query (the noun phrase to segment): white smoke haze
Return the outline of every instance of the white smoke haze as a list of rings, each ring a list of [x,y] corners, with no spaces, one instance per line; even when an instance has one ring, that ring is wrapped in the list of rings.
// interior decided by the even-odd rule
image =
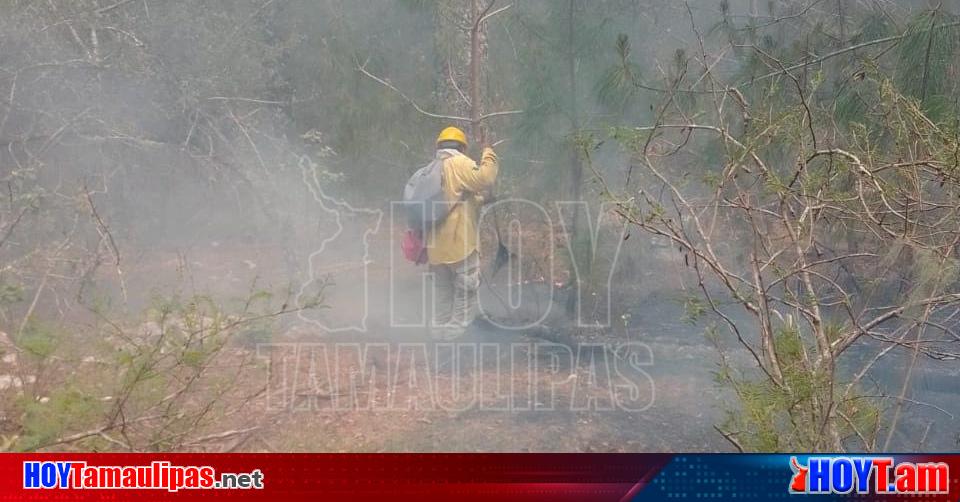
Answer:
[[[951,131],[955,131],[958,2],[690,0],[497,1],[479,42],[482,73],[472,95],[468,0],[314,1],[3,0],[0,11],[0,450],[237,451],[522,451],[942,450],[957,442],[956,258],[950,245]],[[432,159],[436,133],[451,124],[498,145],[501,167],[494,201],[485,207],[481,227],[481,319],[455,344],[431,343],[428,326],[434,300],[426,268],[404,261],[398,246],[406,225],[396,206],[408,175]],[[851,221],[861,198],[815,204],[832,193],[856,194],[858,163],[877,174],[917,165],[918,199],[864,195],[859,226]],[[939,130],[911,159],[892,159],[908,132],[871,129],[885,104]],[[767,209],[775,191],[804,190],[832,168],[828,189],[803,194],[757,217],[787,216],[750,225],[741,207]],[[825,416],[835,428],[822,440],[789,422]],[[755,437],[735,430],[760,408],[772,429]],[[831,387],[851,396],[826,412],[815,396]],[[823,356],[820,333],[833,345],[855,331],[849,350]],[[794,227],[804,248],[775,252]],[[910,51],[926,48],[926,67],[911,71]],[[784,270],[815,271],[808,286]],[[904,213],[912,231],[887,230]],[[782,405],[799,392],[802,411]],[[868,319],[904,307],[874,327]],[[921,75],[922,84],[904,83],[904,73]],[[764,180],[758,162],[777,172]]]

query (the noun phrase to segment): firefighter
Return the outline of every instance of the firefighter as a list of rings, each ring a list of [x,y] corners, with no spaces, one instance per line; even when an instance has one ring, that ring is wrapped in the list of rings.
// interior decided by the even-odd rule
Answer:
[[[434,316],[431,333],[436,340],[452,340],[462,335],[478,315],[478,289],[480,284],[478,234],[478,225],[485,194],[491,192],[498,173],[498,159],[492,148],[484,146],[479,164],[466,155],[467,140],[463,131],[455,127],[447,127],[441,131],[436,141],[436,148],[449,154],[443,164],[443,188],[448,199],[457,201],[445,218],[425,234],[428,267],[434,278]]]

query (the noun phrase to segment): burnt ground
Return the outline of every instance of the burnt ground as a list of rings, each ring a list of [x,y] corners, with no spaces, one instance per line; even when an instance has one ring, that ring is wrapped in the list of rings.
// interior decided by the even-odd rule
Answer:
[[[416,323],[422,299],[418,294],[422,270],[404,263],[394,267],[376,259],[367,266],[343,257],[325,257],[313,272],[332,281],[324,302],[331,307],[315,314],[289,318],[260,341],[261,358],[242,375],[243,384],[252,389],[267,383],[268,395],[249,402],[243,412],[227,417],[208,431],[248,431],[190,447],[206,451],[564,451],[587,452],[652,451],[730,451],[732,447],[713,429],[736,401],[713,382],[718,352],[704,337],[704,326],[688,322],[677,288],[654,281],[615,285],[622,294],[630,296],[629,317],[613,319],[619,323],[608,329],[572,329],[560,314],[563,297],[549,298],[546,283],[533,281],[526,294],[533,296],[534,312],[518,312],[521,319],[537,318],[547,306],[554,306],[544,322],[576,344],[570,349],[524,332],[483,325],[472,330],[454,346],[468,354],[455,369],[422,329],[397,325]],[[154,291],[160,283],[190,285],[186,293],[209,293],[212,297],[240,299],[255,277],[259,288],[276,289],[286,286],[274,278],[288,275],[275,248],[212,246],[182,254],[150,253],[141,256],[126,285],[129,291]],[[953,444],[956,434],[956,375],[947,367],[921,371],[915,379],[916,395],[929,396],[936,407],[908,406],[904,420],[915,433],[897,437],[904,449],[928,449]],[[348,350],[373,347],[368,361],[332,356],[344,343]],[[239,340],[228,357],[251,358],[258,349],[250,340]],[[750,359],[726,339],[732,364],[751,368]],[[501,303],[494,290],[484,287],[481,295],[487,307]],[[899,362],[895,358],[878,378],[895,379]],[[486,283],[504,296],[502,275]],[[391,271],[400,294],[390,295]],[[473,362],[469,351],[485,354]],[[302,355],[290,358],[291,347]],[[85,360],[76,362],[81,375]],[[363,329],[343,329],[360,324]]]
[[[398,406],[389,410],[372,405],[337,410],[334,393],[307,365],[298,368],[319,391],[310,404],[285,401],[286,409],[270,409],[259,402],[248,416],[258,418],[264,426],[238,447],[256,451],[537,451],[617,452],[622,451],[732,451],[732,447],[713,428],[723,420],[725,411],[734,409],[736,400],[713,381],[718,359],[717,349],[704,337],[704,325],[689,322],[680,292],[666,285],[645,283],[631,291],[636,300],[628,311],[629,321],[609,329],[564,330],[571,342],[615,348],[625,343],[641,346],[640,372],[615,372],[606,380],[597,368],[616,364],[616,357],[607,349],[605,357],[586,357],[576,349],[560,355],[561,364],[536,366],[533,378],[509,363],[512,347],[551,346],[557,338],[544,339],[488,326],[473,329],[457,344],[500,351],[500,357],[486,357],[477,365],[466,364],[458,372],[438,368],[433,351],[411,363],[401,345],[426,343],[428,338],[422,329],[389,327],[387,287],[369,289],[366,332],[326,333],[310,323],[297,323],[273,341],[308,347],[340,343],[389,344],[391,357],[405,360],[397,364],[399,374],[374,382],[375,393]],[[917,371],[914,395],[929,396],[936,407],[911,405],[904,410],[904,431],[894,442],[908,449],[928,449],[955,441],[957,404],[954,373],[934,366]],[[357,297],[358,278],[356,269],[333,273],[336,290],[355,300],[334,305],[324,323],[345,325]],[[549,409],[529,409],[529,386],[552,387],[556,392],[555,405]],[[607,400],[613,387],[623,392],[624,377],[632,381],[638,395],[638,410]],[[394,306],[399,322],[415,322],[419,295],[402,295]],[[745,369],[753,363],[731,338],[722,340],[731,364]],[[397,385],[408,380],[402,364],[416,364],[433,384]],[[903,362],[894,358],[876,372],[875,379],[895,382]],[[417,291],[420,270],[407,267],[399,277],[400,290]],[[537,296],[535,313],[519,313],[522,319],[536,318],[550,302],[541,287],[526,290]],[[479,380],[479,389],[459,402],[447,394],[456,382],[465,387]],[[505,294],[483,287],[481,300],[494,311]],[[387,271],[374,267],[366,278],[379,285]],[[561,316],[547,315],[546,325],[564,326]],[[443,409],[435,401],[456,402],[455,410]],[[562,297],[554,297],[552,310],[561,311]],[[380,367],[389,370],[392,363],[381,361]],[[598,398],[583,405],[586,395]],[[356,376],[357,368],[341,370]],[[502,288],[496,279],[488,284]],[[331,372],[319,372],[329,380]]]
[[[682,346],[652,339],[642,343],[650,352],[639,352],[640,371],[606,374],[604,367],[616,366],[617,355],[591,345],[577,353],[552,343],[500,331],[472,332],[453,346],[461,351],[459,371],[449,369],[449,352],[441,353],[438,371],[436,345],[425,350],[426,357],[417,360],[419,380],[408,386],[410,369],[404,347],[420,347],[414,340],[389,344],[390,360],[379,369],[397,368],[395,375],[374,378],[373,391],[366,380],[359,386],[362,404],[354,409],[337,401],[347,385],[329,386],[330,372],[305,363],[312,356],[300,354],[300,385],[287,381],[287,392],[295,397],[282,400],[284,410],[259,410],[275,416],[277,421],[247,446],[269,450],[314,451],[724,451],[730,448],[713,430],[722,408],[721,392],[713,385],[707,346]],[[325,355],[333,356],[336,342],[300,341],[299,348],[323,346]],[[349,365],[337,374],[346,382],[359,365]],[[274,373],[292,361],[273,358]],[[458,383],[464,389],[459,399],[450,394]],[[538,353],[536,362],[529,364],[533,352]],[[637,393],[633,402],[626,394]],[[477,350],[485,351],[474,359]]]

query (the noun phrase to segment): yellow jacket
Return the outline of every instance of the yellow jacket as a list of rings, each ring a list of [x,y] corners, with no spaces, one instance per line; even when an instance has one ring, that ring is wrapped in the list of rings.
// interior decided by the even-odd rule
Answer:
[[[479,165],[468,157],[454,150],[446,150],[453,154],[444,161],[443,170],[444,190],[449,199],[459,201],[450,211],[446,218],[434,228],[427,232],[425,244],[427,249],[429,264],[449,264],[461,261],[478,248],[478,222],[483,199],[482,193],[489,191],[493,187],[498,171],[498,159],[492,148],[485,148]]]

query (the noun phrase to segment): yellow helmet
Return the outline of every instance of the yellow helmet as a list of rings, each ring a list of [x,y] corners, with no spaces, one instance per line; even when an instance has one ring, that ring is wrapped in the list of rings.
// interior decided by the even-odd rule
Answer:
[[[465,146],[467,146],[467,141],[465,133],[459,128],[451,126],[442,130],[437,138],[436,143],[439,144],[446,141],[455,141],[460,143]]]

